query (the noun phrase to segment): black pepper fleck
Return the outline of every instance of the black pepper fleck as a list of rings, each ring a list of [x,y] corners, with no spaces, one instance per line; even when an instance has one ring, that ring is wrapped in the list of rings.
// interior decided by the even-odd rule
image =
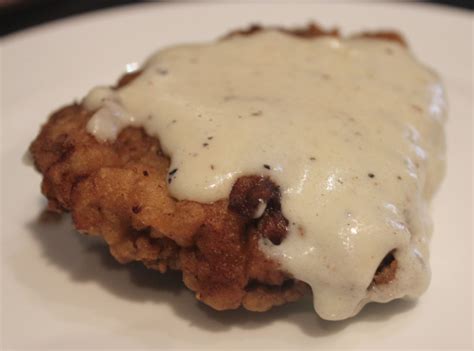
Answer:
[[[397,177],[398,180],[402,180],[402,178],[399,174]]]
[[[204,147],[206,147],[210,144],[206,143],[203,143],[202,146]]]
[[[211,140],[213,139],[213,136],[211,136],[206,139]]]
[[[423,113],[423,109],[420,107],[416,105],[412,104],[411,106],[413,110],[414,110],[421,113],[422,111]]]
[[[270,170],[271,168],[268,164],[264,164],[263,167],[266,169]]]
[[[147,170],[144,170],[143,173],[144,176],[149,176],[149,174]]]
[[[260,110],[258,111],[256,111],[250,114],[253,116],[259,116],[263,114],[264,113]]]
[[[311,161],[315,161],[317,159],[315,157],[311,157],[309,158]]]
[[[211,170],[214,170],[215,169],[214,165],[211,164],[210,166]]]
[[[177,168],[173,169],[173,170],[169,172],[168,177],[168,182],[170,185],[175,175],[178,170],[178,168]]]
[[[370,178],[374,178],[376,176],[372,173],[368,173],[368,177]]]
[[[136,214],[140,213],[142,208],[140,207],[142,206],[136,205],[132,207],[132,211],[135,215]]]
[[[332,77],[328,74],[324,73],[320,76],[325,80],[330,80],[331,78]]]

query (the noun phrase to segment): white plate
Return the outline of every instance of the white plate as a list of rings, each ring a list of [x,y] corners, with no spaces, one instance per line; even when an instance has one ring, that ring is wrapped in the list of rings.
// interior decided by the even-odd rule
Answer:
[[[266,4],[149,4],[100,12],[53,23],[7,37],[2,42],[2,195],[2,345],[6,348],[201,348],[410,348],[468,348],[472,342],[471,298],[472,286],[471,242],[472,184],[472,17],[470,13],[439,7],[418,5]],[[39,224],[37,219],[45,203],[39,194],[40,176],[20,162],[22,155],[49,113],[60,105],[79,99],[94,85],[112,83],[125,69],[125,63],[141,62],[154,50],[169,44],[210,39],[253,22],[286,25],[303,24],[312,19],[326,26],[340,26],[345,33],[364,29],[397,28],[406,35],[416,55],[440,72],[446,84],[450,102],[450,119],[447,125],[448,143],[448,175],[434,203],[435,232],[432,243],[432,283],[428,291],[416,304],[396,302],[385,305],[370,305],[358,317],[342,322],[324,322],[317,318],[307,300],[262,314],[237,311],[217,313],[197,303],[174,277],[164,277],[135,265],[122,266],[114,262],[98,242],[74,233],[68,220],[57,223]]]

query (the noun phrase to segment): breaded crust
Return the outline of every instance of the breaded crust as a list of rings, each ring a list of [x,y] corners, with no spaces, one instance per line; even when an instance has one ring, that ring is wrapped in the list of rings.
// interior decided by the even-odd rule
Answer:
[[[71,212],[75,227],[82,233],[101,236],[109,245],[111,254],[120,262],[141,261],[146,267],[163,272],[169,269],[182,271],[184,284],[196,293],[197,299],[218,310],[234,309],[240,306],[253,311],[266,311],[272,307],[294,301],[311,292],[307,284],[294,279],[275,262],[266,258],[257,247],[262,236],[278,246],[286,237],[288,222],[281,212],[279,187],[269,179],[258,176],[244,176],[237,180],[228,198],[209,204],[187,201],[176,201],[168,192],[166,181],[169,169],[169,159],[163,154],[158,140],[147,135],[142,129],[129,127],[122,131],[114,142],[99,142],[86,131],[86,126],[93,113],[86,110],[80,105],[72,104],[53,113],[29,148],[37,169],[43,175],[42,192],[48,198],[48,210],[59,212]],[[387,256],[378,268],[372,284],[386,284],[396,276],[396,260]],[[324,35],[338,36],[337,30],[325,31],[312,24],[304,28],[292,29],[279,29],[287,33],[310,39]],[[375,39],[394,40],[405,45],[400,36],[389,32],[361,34]],[[250,35],[264,29],[253,25],[249,29],[231,32],[228,36]],[[123,76],[117,86],[126,85],[141,73],[137,72]]]

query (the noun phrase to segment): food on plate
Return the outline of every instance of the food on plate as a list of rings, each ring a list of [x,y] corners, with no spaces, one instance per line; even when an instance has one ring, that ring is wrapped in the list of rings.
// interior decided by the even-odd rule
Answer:
[[[314,25],[296,29],[254,27],[233,32],[216,42],[175,46],[157,51],[138,72],[128,73],[113,87],[96,87],[81,101],[54,112],[30,147],[36,168],[43,174],[42,190],[51,211],[70,212],[79,232],[104,237],[113,256],[121,263],[140,261],[149,268],[163,272],[169,269],[182,271],[184,284],[195,293],[197,299],[218,310],[236,309],[241,306],[253,311],[265,311],[312,293],[316,312],[324,319],[338,320],[353,316],[368,302],[385,302],[398,298],[419,296],[429,284],[428,243],[432,231],[428,205],[443,176],[445,103],[443,89],[438,76],[415,59],[400,36],[391,32],[364,33],[342,38],[336,30],[326,31]]]

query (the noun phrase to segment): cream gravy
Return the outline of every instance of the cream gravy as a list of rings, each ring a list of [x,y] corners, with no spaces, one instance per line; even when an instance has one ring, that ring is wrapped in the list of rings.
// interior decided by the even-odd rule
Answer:
[[[353,316],[369,301],[385,302],[400,297],[418,297],[427,287],[430,276],[427,245],[431,234],[431,224],[428,209],[429,202],[442,177],[444,168],[444,143],[443,124],[445,117],[444,92],[437,75],[417,61],[408,50],[396,43],[382,40],[331,38],[303,39],[270,30],[247,37],[236,37],[216,43],[178,46],[162,50],[148,60],[141,75],[128,85],[116,90],[102,87],[96,88],[85,98],[84,105],[95,112],[87,128],[101,141],[113,140],[125,126],[143,127],[150,135],[158,137],[164,151],[171,158],[169,191],[175,198],[209,203],[226,197],[239,176],[255,174],[269,177],[281,188],[283,213],[290,223],[288,237],[278,246],[264,239],[260,243],[261,250],[297,279],[307,282],[313,291],[315,309],[322,318],[336,320]],[[370,284],[381,260],[393,249],[398,263],[396,277],[391,283],[379,286]]]

